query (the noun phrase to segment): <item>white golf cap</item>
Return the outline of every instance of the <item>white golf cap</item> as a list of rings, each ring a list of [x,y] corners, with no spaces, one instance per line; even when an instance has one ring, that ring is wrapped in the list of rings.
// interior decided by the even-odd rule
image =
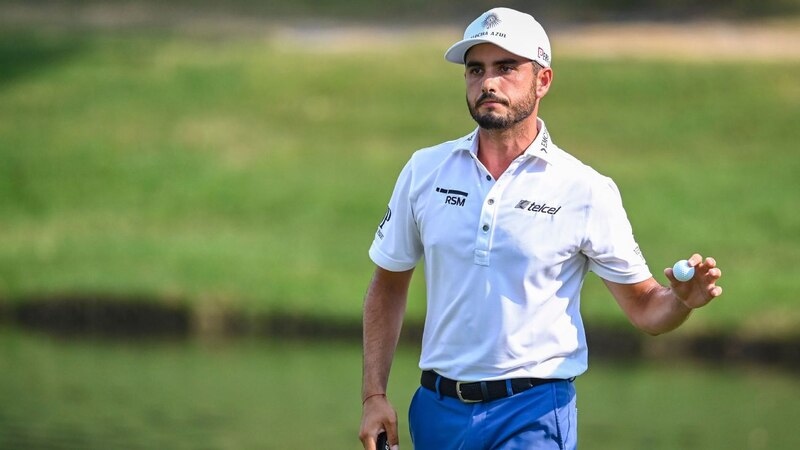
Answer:
[[[492,43],[512,53],[535,61],[544,67],[551,67],[551,49],[549,40],[542,26],[530,15],[512,9],[499,7],[487,11],[477,18],[466,28],[463,39],[452,46],[445,52],[445,60],[455,63],[465,64],[464,56],[472,46],[482,43]]]

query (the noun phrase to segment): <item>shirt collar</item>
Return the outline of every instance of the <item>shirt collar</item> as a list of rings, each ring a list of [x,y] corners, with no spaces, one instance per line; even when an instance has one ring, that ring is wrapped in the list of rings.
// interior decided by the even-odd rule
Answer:
[[[537,118],[538,133],[536,138],[527,148],[524,153],[525,155],[539,158],[552,165],[555,160],[554,154],[557,150],[553,143],[546,126],[544,122],[541,118]]]
[[[543,120],[537,117],[538,134],[536,138],[523,153],[526,156],[539,158],[552,165],[556,158],[554,157],[557,150],[550,137],[549,133]],[[478,145],[478,127],[473,132],[455,141],[453,152],[458,151],[468,151],[477,157]]]
[[[455,146],[454,144],[452,152],[461,151],[468,151],[477,157],[478,141],[478,132],[479,128],[476,127],[471,133],[455,141]]]

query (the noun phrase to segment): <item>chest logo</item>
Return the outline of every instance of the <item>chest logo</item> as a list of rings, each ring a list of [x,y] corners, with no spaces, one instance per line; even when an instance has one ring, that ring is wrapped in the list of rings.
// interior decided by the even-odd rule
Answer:
[[[465,205],[465,201],[469,194],[463,191],[453,189],[449,189],[438,187],[437,186],[436,191],[437,192],[445,195],[444,203],[448,205],[452,205],[462,207]]]
[[[515,207],[515,209],[520,209],[528,211],[535,213],[538,213],[554,215],[559,212],[562,206],[553,206],[549,205],[545,202],[538,204],[534,201],[524,200],[524,199],[519,201]]]

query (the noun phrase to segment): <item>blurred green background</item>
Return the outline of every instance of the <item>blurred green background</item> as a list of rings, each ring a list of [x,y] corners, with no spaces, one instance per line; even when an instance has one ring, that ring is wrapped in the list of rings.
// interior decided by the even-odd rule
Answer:
[[[0,308],[4,332],[0,340],[0,448],[315,448],[358,448],[360,361],[359,336],[361,300],[373,267],[366,253],[399,171],[413,150],[466,134],[474,127],[463,102],[462,68],[443,62],[442,51],[459,37],[467,21],[492,5],[486,2],[273,2],[181,0],[165,4],[144,1],[0,2]],[[582,298],[586,325],[632,340],[643,363],[600,363],[580,380],[582,448],[794,448],[798,438],[787,435],[799,387],[786,372],[734,365],[738,346],[769,343],[769,352],[753,356],[762,362],[797,360],[800,314],[796,301],[800,275],[799,151],[800,75],[798,1],[677,3],[576,0],[562,4],[520,2],[551,30],[556,80],[540,111],[557,144],[618,183],[638,240],[657,279],[665,281],[660,269],[695,251],[715,256],[723,270],[724,297],[696,314],[678,331],[655,340],[627,334],[631,328],[597,277],[588,278]],[[613,32],[634,22],[645,29],[712,29],[696,38],[701,53],[685,59],[668,52],[636,51],[599,55],[573,39],[600,22]],[[168,339],[157,339],[129,324],[140,308],[173,308],[186,315]],[[392,375],[398,409],[416,385],[414,332]],[[419,329],[425,310],[422,278],[415,278],[407,319],[409,330]],[[712,363],[662,366],[682,350],[711,359]],[[67,328],[79,336],[65,340],[18,329],[21,324],[46,330]],[[107,336],[117,326],[139,336],[132,343]],[[734,50],[708,39],[721,29],[731,35]],[[289,329],[293,339],[273,335],[253,342],[253,335]],[[597,353],[614,354],[617,343],[597,344]],[[695,424],[709,419],[717,440]],[[225,331],[248,335],[232,344]],[[656,38],[644,31],[636,41]]]

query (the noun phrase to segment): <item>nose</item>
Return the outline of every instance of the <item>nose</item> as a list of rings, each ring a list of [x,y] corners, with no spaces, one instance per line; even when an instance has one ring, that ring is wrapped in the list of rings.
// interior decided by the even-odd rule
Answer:
[[[483,93],[492,92],[492,93],[496,92],[497,85],[497,81],[496,77],[488,75],[483,78],[481,85],[481,89]]]

